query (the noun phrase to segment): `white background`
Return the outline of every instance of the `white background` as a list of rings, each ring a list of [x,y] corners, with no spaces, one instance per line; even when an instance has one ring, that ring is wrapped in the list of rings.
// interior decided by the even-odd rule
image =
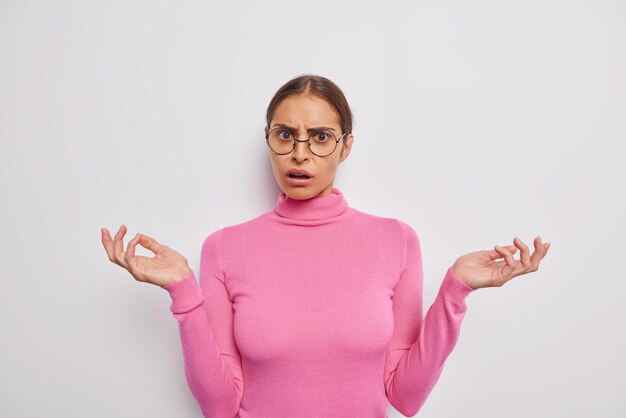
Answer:
[[[280,1],[218,3],[195,1],[2,1],[0,5],[1,284],[0,415],[4,417],[200,417],[200,412],[186,384],[177,322],[169,310],[169,294],[155,286],[138,282],[107,259],[99,238],[101,225],[113,230],[126,223],[131,237],[141,231],[184,254],[197,273],[202,240],[219,227],[242,222],[272,208],[280,190],[273,179],[263,135],[265,109],[275,91],[290,78],[307,72],[327,76],[343,89],[355,115],[353,152],[340,167],[335,183],[352,207],[374,214],[402,219],[417,229],[423,247],[425,309],[432,303],[448,266],[463,253],[510,244],[516,235],[530,245],[537,234],[553,245],[538,272],[515,278],[501,288],[480,289],[470,295],[460,338],[437,385],[418,415],[423,418],[550,417],[620,417],[626,415],[626,335],[624,253],[624,157],[626,133],[626,5],[617,1],[442,1],[402,2]],[[390,417],[402,416],[389,406]]]

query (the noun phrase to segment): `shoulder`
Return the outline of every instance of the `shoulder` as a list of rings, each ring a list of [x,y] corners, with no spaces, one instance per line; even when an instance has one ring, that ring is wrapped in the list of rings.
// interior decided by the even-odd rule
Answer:
[[[368,228],[368,231],[382,233],[393,236],[402,242],[405,247],[412,240],[418,241],[418,236],[416,230],[406,221],[393,217],[386,217],[364,212],[355,209],[359,216],[354,217],[356,221],[361,222]]]
[[[237,223],[229,224],[218,229],[210,234],[216,234],[223,235],[227,236],[231,234],[245,233],[254,232],[254,230],[260,227],[264,224],[267,213],[263,213],[250,219]]]
[[[406,241],[408,242],[413,241],[419,241],[418,235],[415,229],[408,223],[402,220],[396,219],[395,220],[396,222],[402,230]]]
[[[237,223],[227,225],[212,231],[205,237],[203,245],[206,246],[222,246],[231,242],[241,242],[241,240],[251,236],[257,235],[263,229],[267,223],[265,220],[265,214],[261,214],[253,218]]]

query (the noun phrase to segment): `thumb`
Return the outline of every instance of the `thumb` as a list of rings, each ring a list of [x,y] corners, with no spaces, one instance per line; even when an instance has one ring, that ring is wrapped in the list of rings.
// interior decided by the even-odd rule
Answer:
[[[512,252],[512,253],[516,253],[518,249],[515,245],[507,245],[509,246],[504,246],[504,248],[506,248]]]
[[[496,250],[486,250],[488,257],[489,255],[490,260],[494,261],[502,257],[501,256]]]
[[[165,246],[159,243],[153,238],[143,234],[138,234],[139,240],[140,241],[138,241],[140,245],[156,254],[163,250]]]
[[[499,252],[494,249],[486,251],[488,255],[492,261],[503,258],[503,257]],[[502,248],[505,248],[515,254],[517,250],[517,247],[513,245],[508,245],[510,246],[502,246]]]

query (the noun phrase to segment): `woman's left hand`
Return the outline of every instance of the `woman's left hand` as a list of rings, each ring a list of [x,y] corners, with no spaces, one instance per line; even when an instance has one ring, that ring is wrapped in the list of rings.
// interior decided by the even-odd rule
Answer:
[[[500,287],[513,278],[527,273],[537,271],[540,262],[546,254],[550,246],[550,242],[543,244],[539,235],[534,241],[535,252],[531,255],[527,246],[517,237],[512,242],[516,245],[500,247],[496,245],[493,250],[472,252],[458,258],[452,266],[453,273],[462,281],[470,287],[474,289],[486,287]],[[515,260],[512,256],[520,248],[520,260]],[[504,261],[495,261],[503,257]]]

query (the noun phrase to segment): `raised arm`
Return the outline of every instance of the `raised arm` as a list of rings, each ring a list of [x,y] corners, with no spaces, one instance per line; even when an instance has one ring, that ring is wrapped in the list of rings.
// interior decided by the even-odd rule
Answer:
[[[406,416],[414,416],[423,405],[441,375],[445,361],[453,349],[459,337],[461,325],[466,309],[465,298],[473,289],[458,279],[450,267],[447,271],[435,300],[423,318],[423,269],[420,244],[417,234],[411,226],[398,220],[405,233],[406,239],[406,250],[405,267],[395,290],[393,298],[394,331],[386,354],[384,374],[384,381],[387,397],[393,407]]]
[[[186,378],[191,391],[198,403],[204,416],[214,418],[234,418],[238,413],[244,389],[240,356],[233,337],[233,309],[225,284],[220,258],[220,240],[223,229],[219,229],[205,239],[202,248],[200,266],[200,285],[196,280],[193,271],[181,280],[163,287],[170,294],[172,301],[170,309],[179,324],[179,331],[183,350]]]

